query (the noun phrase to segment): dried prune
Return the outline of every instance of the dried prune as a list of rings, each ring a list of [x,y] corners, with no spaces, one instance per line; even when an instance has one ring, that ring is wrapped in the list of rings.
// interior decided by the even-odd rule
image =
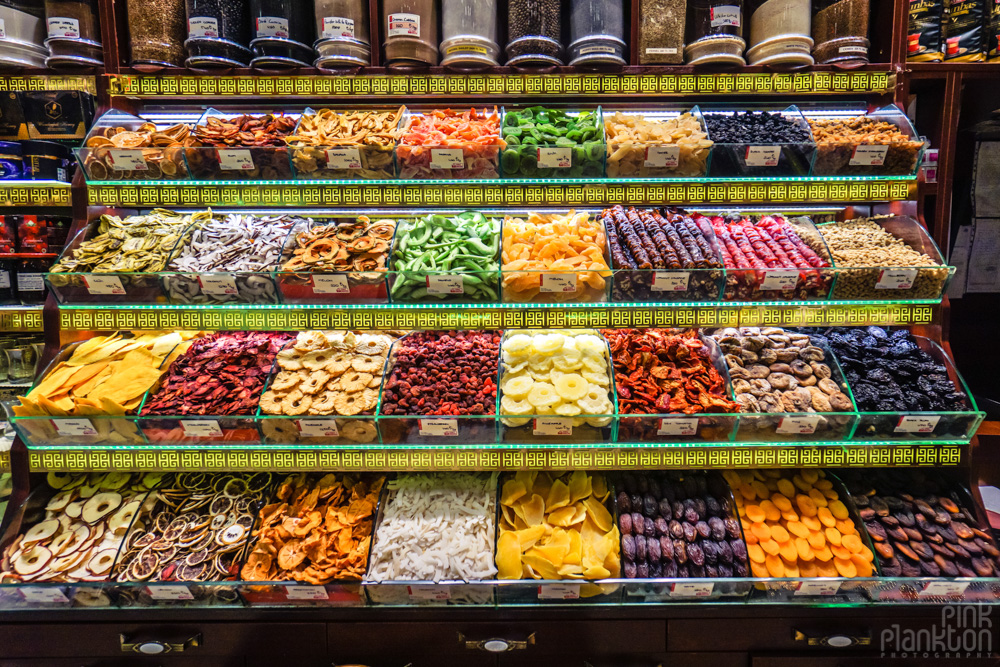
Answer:
[[[635,559],[637,563],[646,560],[647,554],[646,544],[647,542],[645,536],[638,535],[633,538],[634,539]]]
[[[985,558],[972,558],[972,564],[973,568],[980,577],[989,577],[993,575],[995,570],[994,564]]]
[[[876,542],[884,542],[887,537],[886,532],[880,523],[873,521],[866,521],[865,525],[872,540]]]
[[[676,500],[671,505],[673,519],[682,520],[685,514],[685,508],[684,503]]]
[[[940,555],[935,555],[934,560],[935,564],[939,567],[941,573],[947,576],[953,577],[958,575],[958,570],[954,563]]]
[[[688,542],[692,543],[696,541],[698,533],[694,526],[690,523],[685,522],[682,526],[684,534],[684,539]]]
[[[888,543],[883,541],[873,543],[874,550],[879,554],[879,556],[885,559],[891,559],[894,555],[894,548]]]
[[[626,559],[634,561],[636,558],[636,549],[635,540],[632,535],[623,535],[621,540],[623,555]]]
[[[631,512],[631,503],[628,495],[624,490],[618,494],[617,498],[617,502],[618,510],[622,514]]]

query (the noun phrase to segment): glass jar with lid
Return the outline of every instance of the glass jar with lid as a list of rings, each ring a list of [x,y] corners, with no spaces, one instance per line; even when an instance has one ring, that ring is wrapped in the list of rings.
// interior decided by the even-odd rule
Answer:
[[[185,59],[184,41],[186,36],[185,0],[127,0],[127,14],[130,38],[131,62],[132,66],[182,66]]]
[[[39,0],[32,2],[24,3],[0,2],[0,21],[3,21],[5,37],[0,40],[0,65],[19,67],[43,67],[49,52],[44,43],[46,32],[44,3]]]
[[[869,61],[869,51],[870,43],[868,37],[870,10],[869,0],[813,0],[812,35],[814,42],[813,55],[817,63],[826,64],[837,64],[843,66],[855,66],[865,64]]]
[[[813,45],[810,26],[811,18],[811,0],[747,0],[746,10],[749,17],[749,25],[750,45],[746,52],[746,57],[750,65],[778,65],[799,66],[810,65],[814,62],[811,53]]]
[[[625,64],[625,43],[624,10],[622,0],[572,0],[570,16],[571,41],[568,49],[569,53],[570,65],[596,64]]]
[[[743,52],[745,45],[743,34],[743,0],[689,0],[687,21],[685,59],[688,64],[727,64],[744,65]]]
[[[498,64],[499,48],[497,42],[497,11],[496,0],[442,0],[442,41],[440,45],[443,66],[464,69],[494,66]]]
[[[383,28],[385,32],[384,48],[386,65],[391,68],[410,68],[437,65],[438,61],[438,9],[437,0],[383,0]]]
[[[369,0],[315,0],[314,5],[315,25],[317,37],[314,48],[318,56],[314,64],[319,68],[360,67],[371,64],[371,53],[369,29]]]
[[[242,67],[248,64],[252,55],[249,45],[250,39],[250,13],[249,0],[185,0],[188,34],[185,46],[188,56],[185,64],[189,67]]]
[[[315,40],[313,16],[303,11],[301,0],[251,0],[251,30],[252,40],[250,44],[254,57],[250,64],[252,67],[275,68],[290,68],[307,66],[312,63],[314,56],[312,45]]]
[[[683,56],[685,23],[688,0],[639,0],[639,28],[638,32],[639,50],[639,64],[679,64],[683,62]]]
[[[564,64],[561,22],[561,0],[508,0],[508,42],[505,49],[508,66],[556,66]]]
[[[103,64],[100,30],[95,0],[45,0],[47,36],[45,43],[49,50],[49,56],[45,62],[48,67],[98,66]]]

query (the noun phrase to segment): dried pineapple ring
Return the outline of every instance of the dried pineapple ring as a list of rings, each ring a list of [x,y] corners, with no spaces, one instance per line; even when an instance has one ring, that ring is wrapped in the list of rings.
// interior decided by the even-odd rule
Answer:
[[[384,357],[365,355],[355,355],[351,361],[351,366],[354,370],[365,373],[372,373],[379,369],[383,368],[385,361]]]
[[[340,353],[335,355],[328,361],[324,367],[325,370],[334,376],[338,376],[351,367],[351,355],[346,353]]]
[[[582,377],[590,383],[606,388],[610,386],[610,378],[606,373],[587,371],[582,372]]]
[[[339,392],[332,390],[327,390],[314,397],[311,407],[311,410],[316,413],[326,413],[334,410],[335,404],[335,400],[339,394]]]
[[[293,371],[280,371],[277,375],[270,388],[277,391],[282,391],[289,390],[297,386],[302,380],[298,373]]]
[[[525,334],[516,334],[511,336],[504,342],[503,347],[504,351],[513,354],[529,354],[532,343],[531,337]]]
[[[562,334],[536,334],[532,341],[532,346],[535,352],[542,355],[552,355],[559,351],[563,346],[565,338]]]
[[[563,403],[555,407],[556,414],[563,416],[575,416],[582,413],[582,409],[575,403]]]
[[[298,352],[293,349],[286,349],[278,353],[277,360],[279,367],[284,370],[296,371],[303,368],[302,360]]]
[[[514,365],[504,363],[504,368],[505,372],[510,373],[518,373],[524,370],[528,367],[528,361],[523,361]]]
[[[283,413],[282,406],[283,397],[279,396],[273,391],[267,391],[261,396],[260,403],[260,408],[264,413],[274,415]]]
[[[501,399],[501,413],[507,415],[528,415],[534,413],[534,407],[525,400],[516,400],[509,396],[503,396]]]
[[[575,401],[585,396],[588,392],[590,385],[581,375],[573,373],[568,373],[561,376],[553,382],[556,392],[564,401]]]
[[[602,428],[607,426],[610,424],[612,417],[592,417],[584,420],[587,424],[595,428]]]
[[[529,403],[537,408],[554,405],[561,400],[555,389],[555,387],[547,382],[536,382],[529,392],[527,399]]]
[[[530,377],[537,382],[547,382],[551,379],[552,375],[552,371],[545,370],[543,371],[538,371],[529,369],[527,372]]]
[[[608,367],[606,361],[602,358],[598,359],[591,357],[583,357],[583,367],[587,370],[593,372],[607,372]]]
[[[315,395],[324,388],[331,376],[325,371],[315,371],[306,378],[297,388],[302,392],[309,395]]]
[[[357,414],[361,412],[363,407],[362,394],[360,393],[348,394],[341,393],[335,399],[335,410],[339,415],[349,416]]]
[[[344,391],[351,393],[360,391],[366,388],[373,377],[370,373],[363,373],[352,370],[343,374],[339,380],[339,387]]]
[[[501,423],[508,427],[514,428],[526,425],[531,421],[531,418],[501,418]]]
[[[382,336],[367,334],[362,334],[358,339],[355,349],[357,353],[370,356],[376,356],[382,354],[389,348]]]
[[[505,350],[502,353],[502,360],[506,363],[523,363],[527,362],[528,356],[527,352],[524,354],[513,354]]]
[[[311,371],[317,371],[323,369],[329,362],[333,356],[332,352],[324,350],[311,352],[305,355],[301,359],[301,365]]]
[[[603,357],[606,348],[604,342],[596,336],[589,334],[585,334],[576,337],[575,341],[577,349],[581,351],[584,356],[599,357]]]
[[[344,437],[355,442],[364,443],[370,443],[375,439],[377,431],[374,424],[365,420],[358,419],[356,420],[345,420],[346,422],[340,429],[340,434]]]
[[[548,371],[552,366],[552,358],[539,358],[532,356],[529,360],[528,365],[529,369],[541,372],[542,371]]]
[[[503,387],[503,391],[505,395],[517,400],[525,399],[534,383],[532,378],[526,375],[522,375],[508,378],[505,382]]]
[[[282,400],[281,407],[282,413],[288,415],[300,415],[306,413],[310,408],[312,401],[312,397],[297,390],[290,393]]]
[[[553,360],[553,366],[554,368],[564,372],[570,372],[578,370],[583,367],[583,363],[581,359],[577,358],[575,359],[562,356],[556,356]]]
[[[295,350],[305,353],[320,350],[328,346],[327,339],[323,332],[314,330],[299,333],[293,346]]]
[[[595,415],[608,414],[605,410],[608,400],[606,395],[602,389],[593,385],[590,385],[585,395],[577,401],[578,404],[586,415]]]

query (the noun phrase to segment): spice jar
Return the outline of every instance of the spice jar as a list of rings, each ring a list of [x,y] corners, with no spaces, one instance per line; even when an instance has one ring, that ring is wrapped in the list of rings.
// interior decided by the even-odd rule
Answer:
[[[328,68],[369,65],[371,61],[368,0],[314,0],[315,26],[317,37],[314,47],[318,56],[314,64],[319,68]]]
[[[870,44],[868,37],[869,13],[869,0],[813,0],[812,34],[814,42],[813,55],[817,63],[824,64],[833,63],[850,66],[868,63],[868,51]]]
[[[497,13],[496,0],[443,0],[442,33],[443,38],[440,47],[442,58],[441,64],[447,67],[470,68],[493,66],[498,64],[497,59],[499,52],[497,41]]]
[[[44,41],[49,50],[46,66],[54,67],[65,66],[95,66],[103,64],[100,37],[100,25],[97,17],[96,0],[45,0],[46,25],[48,38]]]
[[[19,67],[43,67],[45,60],[49,53],[44,44],[46,34],[44,8],[43,3],[37,0],[33,3],[19,4],[14,6],[10,3],[0,3],[0,19],[4,27],[4,37],[0,39],[0,65]]]
[[[591,64],[625,64],[624,15],[622,0],[572,0],[570,18],[571,40],[569,47],[570,65]]]
[[[814,62],[811,53],[813,42],[810,29],[811,9],[809,0],[749,0],[747,10],[750,17],[750,47],[745,54],[750,65],[810,65]]]
[[[506,65],[515,66],[563,65],[562,59],[561,0],[508,0],[508,42],[505,50],[508,60]]]
[[[742,55],[746,44],[743,38],[743,0],[689,0],[688,9],[685,54],[685,59],[688,64],[728,64],[745,65]]]
[[[251,0],[251,22],[253,39],[249,44],[255,57],[250,63],[252,67],[297,67],[308,66],[313,60],[314,25],[311,15],[302,11],[301,0]]]
[[[687,8],[687,0],[639,0],[639,64],[679,64],[683,62],[685,20]]]
[[[184,42],[186,31],[184,0],[127,0],[127,12],[130,38],[131,40],[131,65],[181,66],[185,60]]]
[[[438,62],[438,13],[437,0],[383,0],[384,25],[386,32],[384,47],[387,67],[405,68],[436,65]]]
[[[185,64],[189,67],[238,67],[247,65],[252,55],[250,49],[249,0],[185,0],[188,32],[188,38],[184,44],[188,54]]]

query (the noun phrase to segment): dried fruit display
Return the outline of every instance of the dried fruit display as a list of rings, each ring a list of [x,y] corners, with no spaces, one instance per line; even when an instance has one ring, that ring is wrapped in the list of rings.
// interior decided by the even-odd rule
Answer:
[[[61,583],[107,581],[120,547],[133,520],[150,490],[159,483],[164,473],[145,473],[111,472],[107,473],[48,473],[45,493],[48,498],[41,517],[36,521],[27,514],[20,528],[21,532],[7,545],[0,560],[0,584],[56,582]]]
[[[712,239],[712,232],[704,217],[696,222],[690,215],[665,209],[639,209],[616,206],[601,213],[601,220],[607,232],[612,262],[615,273],[612,293],[614,301],[657,300],[713,301],[719,298],[724,271],[711,269],[722,269],[723,265]]]
[[[376,439],[377,433],[374,419],[354,419],[360,415],[374,415],[386,359],[394,338],[387,334],[344,331],[314,331],[299,332],[294,343],[277,354],[277,370],[260,400],[261,415],[283,415],[300,418],[312,416],[340,416],[346,418],[331,420],[333,429],[326,420],[302,422],[296,419],[262,418],[260,422],[266,442],[275,444],[348,442],[369,443]]]
[[[396,221],[391,219],[380,219],[373,222],[366,216],[359,216],[356,220],[317,224],[299,231],[292,237],[284,255],[281,271],[289,273],[318,272],[384,272],[387,268],[390,247],[396,228]],[[365,276],[353,275],[351,281]]]
[[[604,121],[607,145],[606,177],[610,178],[625,177],[652,177],[667,176],[688,177],[703,176],[707,174],[708,159],[713,142],[707,138],[707,134],[700,118],[689,111],[666,119],[647,118],[641,114],[625,114],[617,112],[612,116],[605,117]]]
[[[916,137],[910,137],[895,124],[885,120],[861,116],[848,118],[808,119],[817,147],[817,153],[813,169],[815,175],[908,175],[914,172],[919,154],[924,145],[923,141]],[[869,154],[863,154],[858,148],[863,146],[868,150],[876,149]],[[884,153],[877,148],[885,146]],[[905,118],[900,112],[900,119]]]
[[[390,277],[390,293],[394,302],[439,302],[449,300],[472,302],[499,302],[499,273],[500,219],[488,218],[478,211],[468,211],[455,215],[443,215],[433,214],[402,222],[395,237],[392,270]]]
[[[407,107],[402,106],[395,111],[340,111],[325,109],[303,114],[294,134],[284,138],[291,149],[292,163],[299,179],[390,179],[395,176],[394,151],[402,132],[400,123]]]
[[[195,179],[286,180],[292,178],[286,138],[291,135],[296,125],[296,120],[290,116],[267,114],[257,117],[245,114],[232,118],[209,115],[202,124],[196,125],[194,129],[195,147],[184,149],[190,171]],[[209,114],[218,113],[210,109]]]
[[[1000,553],[988,527],[978,520],[973,506],[959,486],[940,476],[932,476],[921,470],[872,469],[864,471],[845,470],[844,480],[878,555],[882,576],[890,577],[995,577],[1000,570]]]
[[[387,478],[377,474],[318,474],[298,473],[287,476],[279,486],[272,503],[260,508],[258,522],[253,531],[249,554],[241,570],[242,578],[248,581],[297,581],[314,585],[321,585],[337,580],[359,580],[365,575],[379,495]]]
[[[607,281],[612,275],[605,255],[607,242],[604,230],[599,220],[591,220],[589,213],[571,211],[565,215],[531,213],[526,220],[507,216],[504,221],[502,244],[502,270],[503,300],[510,302],[562,302],[567,301],[600,302],[607,300]]]
[[[712,110],[702,109],[709,137],[714,142],[710,170],[712,176],[755,176],[766,177],[789,176],[805,176],[809,174],[815,149],[808,124],[797,108],[793,106],[781,111],[734,111]]]
[[[866,544],[845,503],[840,497],[833,482],[823,470],[805,469],[794,471],[766,470],[724,471],[724,476],[732,488],[743,529],[753,576],[761,578],[870,577],[875,574],[873,552]]]
[[[551,581],[555,580],[592,581],[620,577],[620,534],[609,509],[611,492],[605,475],[577,470],[560,474],[543,471],[521,471],[502,478],[500,531],[496,546],[497,578],[503,580],[531,579]],[[579,592],[580,598],[591,597],[612,591],[614,586],[582,583]]]
[[[721,578],[746,577],[750,575],[747,550],[728,485],[717,473],[686,471],[662,473],[626,473],[621,475],[616,501],[616,510],[621,534],[624,577],[631,579],[664,578]]]
[[[179,123],[160,130],[153,123],[145,122],[132,131],[120,126],[94,128],[80,152],[88,178],[95,181],[112,180],[166,180],[186,178],[188,174],[184,156],[184,147],[194,145],[189,125]]]
[[[257,513],[269,497],[272,490],[273,476],[269,473],[172,473],[167,475],[155,493],[156,502],[151,511],[140,513],[126,537],[122,552],[115,564],[111,579],[120,582],[197,582],[234,580],[239,573],[239,556],[248,541]]]
[[[600,110],[571,112],[561,109],[549,109],[542,105],[516,110],[506,110],[503,121],[503,139],[506,144],[502,159],[503,178],[601,178],[604,174],[605,147]]]
[[[499,151],[507,145],[500,137],[500,114],[495,106],[491,113],[486,107],[482,111],[472,108],[462,111],[439,109],[420,114],[412,114],[405,122],[405,129],[397,149],[401,180],[430,179],[484,179],[499,178]]]
[[[532,436],[561,435],[567,427],[573,430],[586,426],[603,430],[611,424],[615,410],[612,394],[607,343],[593,330],[515,330],[509,331],[502,344],[502,358],[500,420],[505,427],[514,428],[530,425]],[[584,429],[574,435],[601,440],[611,436]],[[546,416],[562,417],[550,423],[538,418]]]
[[[833,278],[829,253],[820,235],[808,220],[800,219],[791,222],[779,215],[769,215],[754,219],[738,215],[712,216],[710,221],[720,248],[727,273],[724,300],[775,300],[824,299],[828,297]]]
[[[141,411],[141,416],[160,415],[252,415],[256,412],[263,386],[278,353],[293,337],[290,333],[264,332],[220,332],[199,339],[182,355],[173,362],[160,386],[147,400]]]

